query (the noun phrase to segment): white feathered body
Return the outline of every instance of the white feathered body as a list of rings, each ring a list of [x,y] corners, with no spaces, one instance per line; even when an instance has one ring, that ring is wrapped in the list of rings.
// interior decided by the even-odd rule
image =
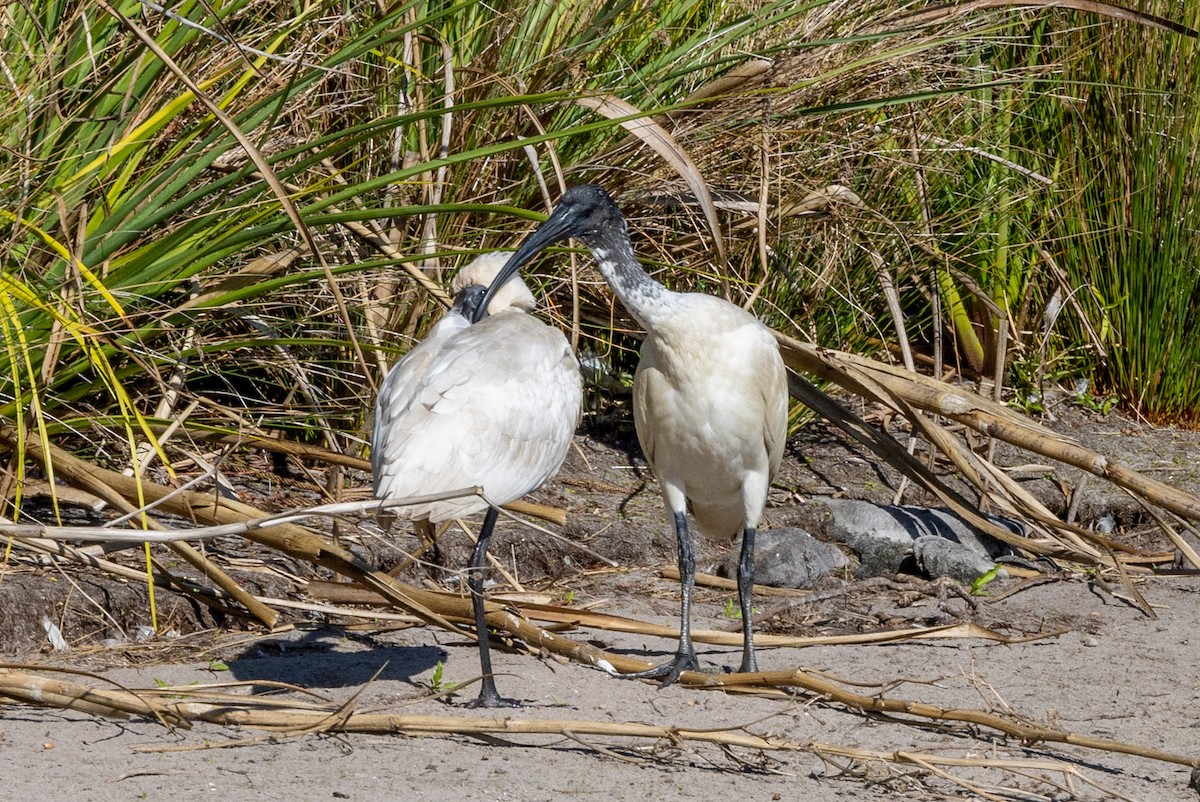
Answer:
[[[732,539],[744,525],[758,526],[769,486],[779,467],[787,432],[787,396],[785,368],[775,340],[766,327],[740,307],[710,295],[671,292],[648,314],[648,335],[642,347],[634,385],[634,415],[637,435],[670,509],[689,508],[703,533],[713,538]]]
[[[375,497],[400,498],[480,486],[490,501],[505,505],[544,484],[561,466],[580,418],[582,390],[578,365],[563,334],[516,308],[494,309],[492,315],[473,325],[460,315],[451,312],[388,373],[377,397],[372,455]],[[397,517],[438,522],[468,515],[487,507],[477,496],[393,509]]]

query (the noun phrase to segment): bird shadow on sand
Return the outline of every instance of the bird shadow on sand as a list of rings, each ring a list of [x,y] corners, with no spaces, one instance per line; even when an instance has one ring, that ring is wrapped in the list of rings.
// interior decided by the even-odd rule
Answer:
[[[448,657],[443,649],[431,646],[395,646],[377,643],[365,644],[343,632],[331,629],[317,629],[294,635],[256,642],[239,655],[225,661],[232,675],[240,681],[267,681],[288,683],[307,688],[344,688],[361,686],[375,680],[386,680],[415,685],[414,677],[428,671]]]

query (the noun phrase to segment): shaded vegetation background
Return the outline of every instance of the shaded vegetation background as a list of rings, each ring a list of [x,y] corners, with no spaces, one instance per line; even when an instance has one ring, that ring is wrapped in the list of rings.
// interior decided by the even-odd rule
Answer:
[[[642,257],[670,287],[723,294],[783,331],[835,348],[887,356],[911,348],[922,371],[978,377],[1002,371],[1015,403],[1036,410],[1047,387],[1064,384],[1098,407],[1117,401],[1155,421],[1195,423],[1200,416],[1200,286],[1196,149],[1200,134],[1200,68],[1195,39],[1163,26],[1064,9],[830,1],[354,2],[174,2],[0,2],[0,438],[3,517],[16,518],[25,488],[45,467],[28,458],[29,445],[57,443],[85,459],[140,473],[205,469],[208,437],[260,435],[362,457],[374,389],[387,369],[440,313],[447,273],[478,251],[512,246],[567,184],[595,180],[612,191],[629,215]],[[541,262],[538,291],[581,350],[620,371],[631,369],[637,333],[584,258],[575,254]],[[620,123],[651,117],[689,159],[673,165]],[[1140,10],[1196,27],[1200,6],[1162,0]],[[710,217],[696,180],[711,191]]]

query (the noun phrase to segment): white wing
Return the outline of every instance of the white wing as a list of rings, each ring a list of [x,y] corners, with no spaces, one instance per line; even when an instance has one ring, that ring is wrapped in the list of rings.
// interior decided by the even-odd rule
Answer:
[[[471,326],[434,332],[389,373],[378,397],[372,459],[377,497],[397,498],[481,485],[490,500],[503,504],[520,497],[546,482],[560,467],[579,419],[582,393],[578,366],[562,333],[520,312],[508,310]],[[436,521],[465,515],[483,508],[480,500],[470,498],[409,508],[397,514]]]

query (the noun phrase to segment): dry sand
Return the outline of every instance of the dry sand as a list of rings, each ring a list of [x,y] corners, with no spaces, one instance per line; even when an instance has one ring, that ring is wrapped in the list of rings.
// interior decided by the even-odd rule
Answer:
[[[746,731],[789,738],[813,747],[800,752],[766,752],[627,738],[530,735],[411,737],[391,735],[306,735],[228,748],[210,747],[262,735],[205,724],[170,732],[151,720],[112,721],[70,711],[0,704],[0,800],[256,800],[399,799],[626,800],[659,799],[831,800],[906,799],[1128,800],[1174,802],[1197,798],[1186,766],[1060,744],[1025,746],[982,729],[926,726],[869,716],[806,696],[783,701],[619,680],[592,668],[535,655],[494,651],[501,693],[524,700],[527,706],[498,714],[516,719],[563,719]],[[776,599],[762,599],[763,630],[799,634],[873,630],[950,620],[973,620],[1008,635],[1044,635],[1015,645],[967,639],[762,650],[763,670],[803,667],[857,682],[886,684],[886,697],[1011,713],[1037,724],[1200,758],[1200,663],[1194,641],[1200,634],[1200,585],[1195,576],[1152,578],[1140,587],[1157,612],[1156,620],[1079,576],[1030,588],[974,610],[953,594],[940,601],[932,584],[853,581],[819,603],[781,610]],[[463,707],[474,687],[447,701],[427,698],[435,667],[442,662],[445,682],[469,681],[479,670],[473,643],[431,627],[357,632],[297,615],[297,630],[280,635],[196,633],[167,650],[150,645],[52,656],[27,650],[9,659],[86,667],[127,688],[264,680],[292,683],[365,710],[466,717],[497,715]],[[671,552],[652,481],[643,484],[622,452],[584,441],[561,480],[544,498],[572,510],[571,534],[629,565],[657,565]],[[536,535],[512,534],[496,549],[553,594],[574,590],[573,602],[673,625],[678,606],[675,585],[648,567],[592,576],[561,569],[574,564]],[[801,495],[853,485],[866,498],[890,480],[833,433],[825,444],[806,443],[804,453],[827,455],[814,466],[794,456],[785,475]],[[921,765],[820,756],[819,745],[958,758],[1039,760],[1079,776],[1037,768],[1018,772],[967,766],[943,767],[949,778]],[[670,640],[578,630],[569,636],[654,659],[671,653]],[[703,589],[695,619],[696,628],[726,627],[727,592]],[[699,644],[702,660],[713,670],[737,665],[738,651]],[[1163,457],[1187,482],[1197,439],[1169,434],[1183,444],[1184,461]],[[1131,455],[1165,455],[1153,433],[1131,445]],[[785,523],[794,497],[782,492],[770,511],[776,523]],[[645,542],[641,554],[613,534],[619,529]],[[995,595],[1016,585],[1012,579],[990,588]],[[142,752],[144,747],[187,751]]]

